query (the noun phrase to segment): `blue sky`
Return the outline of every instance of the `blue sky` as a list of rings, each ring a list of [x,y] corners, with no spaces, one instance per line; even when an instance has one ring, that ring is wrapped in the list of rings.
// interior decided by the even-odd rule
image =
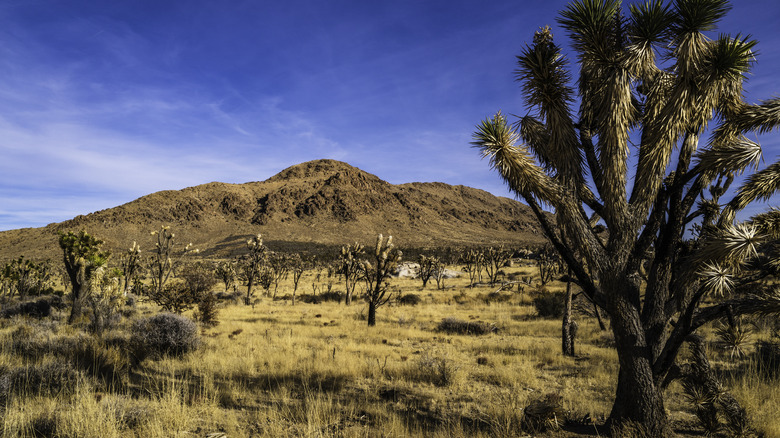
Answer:
[[[502,196],[510,196],[498,177],[469,145],[475,124],[499,110],[519,115],[526,111],[514,79],[515,57],[540,25],[551,24],[559,45],[569,45],[554,19],[567,2],[419,0],[323,1],[97,1],[7,0],[0,2],[0,230],[44,225],[117,205],[158,190],[177,189],[213,181],[236,183],[264,180],[288,166],[313,159],[331,158],[345,161],[391,182],[438,181],[481,188]],[[749,33],[759,41],[757,62],[747,86],[748,102],[780,95],[780,4],[775,0],[738,1],[718,30],[729,33]],[[759,136],[767,165],[780,157],[780,133]]]

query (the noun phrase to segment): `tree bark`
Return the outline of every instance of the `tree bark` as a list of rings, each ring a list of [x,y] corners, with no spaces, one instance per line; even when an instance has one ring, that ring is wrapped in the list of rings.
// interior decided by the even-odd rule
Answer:
[[[614,294],[615,299],[612,305],[612,327],[615,338],[620,367],[614,403],[607,424],[609,426],[618,426],[626,421],[630,421],[645,428],[645,432],[654,437],[673,437],[664,405],[662,386],[656,384],[652,367],[651,348],[647,345],[638,310],[621,294]]]
[[[572,326],[572,299],[573,297],[571,285],[571,270],[569,270],[569,279],[567,283],[562,325],[562,353],[566,356],[575,356],[574,337]]]
[[[347,306],[351,305],[352,299],[352,291],[354,287],[354,284],[350,286],[350,282],[348,278],[348,274],[348,273],[344,275],[347,276],[345,279],[345,290],[346,288],[345,305],[348,305]]]
[[[247,295],[245,300],[245,304],[248,305],[251,303],[251,294],[253,286],[253,282],[254,278],[250,276],[249,280],[248,278]]]
[[[81,316],[82,310],[83,298],[86,292],[86,267],[82,260],[76,264],[77,269],[71,274],[72,287],[72,303],[71,312],[67,323],[72,324]]]
[[[368,316],[368,326],[372,327],[376,325],[376,305],[373,301],[369,301]]]

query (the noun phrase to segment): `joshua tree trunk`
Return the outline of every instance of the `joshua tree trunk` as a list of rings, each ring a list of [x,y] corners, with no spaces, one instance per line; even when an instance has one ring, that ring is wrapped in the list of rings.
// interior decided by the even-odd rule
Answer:
[[[612,319],[613,332],[615,336],[620,368],[619,372],[615,398],[607,426],[615,422],[622,422],[629,420],[644,427],[649,436],[658,437],[673,436],[664,406],[663,395],[663,388],[655,381],[650,358],[650,350],[644,343],[644,336],[638,314],[634,313],[628,318],[624,318],[622,313]]]
[[[345,281],[345,288],[346,292],[345,297],[345,305],[349,306],[350,304],[351,306],[352,298],[352,292],[354,288],[354,284],[349,284],[351,283],[348,278]]]
[[[574,334],[576,331],[573,326],[572,317],[572,301],[573,295],[571,285],[571,270],[569,270],[569,280],[567,281],[566,294],[563,316],[562,327],[562,353],[567,356],[575,356]]]
[[[71,312],[68,319],[68,323],[72,324],[81,316],[84,298],[87,286],[86,283],[86,265],[82,262],[78,264],[78,271],[71,276],[72,294],[72,303]]]
[[[368,315],[368,326],[375,326],[376,324],[376,306],[373,302],[369,302]]]
[[[245,305],[249,305],[251,301],[251,296],[253,285],[253,281],[254,279],[251,275],[248,280],[247,293],[245,300]]]

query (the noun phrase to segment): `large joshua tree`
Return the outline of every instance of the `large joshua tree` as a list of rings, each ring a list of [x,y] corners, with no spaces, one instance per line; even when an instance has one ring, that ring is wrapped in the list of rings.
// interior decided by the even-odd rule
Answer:
[[[721,205],[719,200],[735,177],[750,168],[757,169],[762,155],[761,146],[744,135],[751,132],[766,133],[780,124],[780,98],[754,104],[742,99],[743,82],[754,58],[754,41],[742,35],[707,37],[730,7],[725,0],[678,0],[669,5],[653,0],[630,6],[625,15],[618,0],[583,0],[573,3],[560,14],[559,23],[570,35],[580,68],[577,100],[562,53],[548,27],[539,31],[518,57],[517,77],[531,112],[512,126],[500,112],[477,126],[473,142],[511,188],[532,207],[546,234],[573,273],[586,295],[610,316],[619,360],[619,373],[615,399],[608,423],[615,425],[627,420],[643,425],[653,437],[671,435],[662,392],[675,373],[677,353],[687,337],[700,326],[727,315],[780,312],[779,293],[744,294],[740,284],[755,279],[737,275],[750,258],[761,252],[762,227],[754,223],[734,224],[735,214],[755,200],[768,199],[780,188],[780,161],[749,176],[731,201]],[[685,238],[685,230],[699,221],[703,224],[697,240]],[[541,212],[543,204],[555,211],[556,224]],[[629,164],[629,155],[635,156],[635,165]]]

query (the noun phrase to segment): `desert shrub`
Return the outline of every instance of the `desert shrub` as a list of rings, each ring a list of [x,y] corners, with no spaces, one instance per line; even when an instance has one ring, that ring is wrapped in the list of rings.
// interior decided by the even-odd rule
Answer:
[[[324,292],[317,295],[302,294],[298,299],[300,301],[306,303],[313,304],[317,304],[329,301],[341,303],[344,298],[344,294],[340,292],[336,291],[330,291],[328,292]]]
[[[478,321],[465,321],[450,317],[442,320],[437,326],[437,330],[452,334],[481,335],[497,332],[496,326],[490,323]]]
[[[209,263],[203,262],[196,262],[185,265],[178,274],[183,280],[188,289],[197,296],[209,291],[216,285],[217,281],[213,268]]]
[[[50,327],[24,325],[16,329],[11,335],[10,349],[14,354],[33,361],[48,357],[52,357],[76,370],[82,371],[87,375],[100,379],[107,384],[116,384],[127,371],[128,364],[127,351],[128,342],[112,344],[100,339],[80,333],[74,336],[55,336]]]
[[[400,296],[397,300],[399,304],[406,305],[416,305],[421,304],[422,300],[420,296],[415,294],[407,294]]]
[[[147,358],[159,358],[166,355],[175,356],[180,356],[197,349],[201,343],[198,328],[194,321],[182,316],[168,313],[164,313],[138,320],[132,326],[130,342],[134,358],[138,363]]]
[[[150,408],[148,404],[144,401],[124,396],[117,396],[105,401],[114,414],[119,429],[135,429],[146,423],[151,416]]]
[[[223,292],[217,292],[214,297],[219,301],[227,301],[233,304],[238,304],[242,300],[243,296],[242,292],[235,291],[231,293]]]
[[[216,319],[218,313],[216,296],[211,292],[203,292],[201,298],[198,302],[198,307],[197,318],[200,322],[202,326],[209,327],[215,326],[220,322]]]
[[[40,297],[31,301],[20,302],[9,306],[0,312],[0,317],[7,318],[15,316],[27,316],[37,318],[43,318],[48,317],[52,314],[52,309],[63,309],[65,306],[61,297],[54,295]]]
[[[563,316],[566,293],[564,292],[547,292],[545,288],[540,288],[535,294],[532,300],[538,315],[543,318],[559,318]]]
[[[546,396],[532,401],[529,405],[524,408],[523,413],[522,426],[524,430],[534,433],[542,432],[548,430],[559,430],[565,419],[565,412],[563,406],[563,398],[558,394],[547,394]]]
[[[509,302],[512,298],[512,294],[507,293],[495,292],[491,292],[486,295],[479,294],[479,298],[486,304],[495,303]]]
[[[450,359],[434,356],[426,352],[424,352],[415,363],[411,364],[411,376],[414,381],[428,383],[441,387],[450,386],[456,381],[458,369]]]
[[[120,351],[129,351],[131,343],[131,336],[129,331],[121,329],[116,329],[104,333],[101,338],[104,344],[108,347],[116,348]]]
[[[152,294],[152,300],[161,307],[163,311],[180,314],[189,309],[197,302],[197,296],[183,282],[169,282],[158,292]]]

